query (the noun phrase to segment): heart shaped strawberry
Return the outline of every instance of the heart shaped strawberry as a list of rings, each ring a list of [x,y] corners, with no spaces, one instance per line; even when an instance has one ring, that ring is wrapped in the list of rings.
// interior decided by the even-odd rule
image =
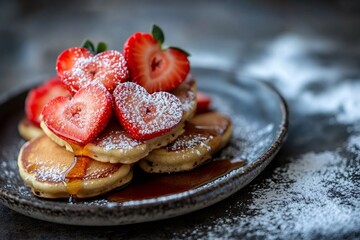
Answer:
[[[70,91],[74,93],[93,82],[99,83],[105,86],[108,91],[112,92],[118,83],[126,81],[129,75],[126,65],[126,62],[123,56],[120,52],[112,50],[108,50],[95,55],[95,56],[86,48],[75,47],[63,51],[59,56],[57,60],[56,67],[57,73],[61,80],[69,87]]]
[[[144,87],[150,93],[158,91],[168,91],[177,88],[185,79],[190,69],[190,64],[188,58],[189,54],[179,48],[171,47],[165,49],[161,48],[164,41],[164,35],[162,31],[158,26],[154,25],[153,27],[152,34],[146,33],[136,33],[129,37],[124,46],[124,55],[128,65],[131,80],[136,83]]]
[[[74,96],[72,99],[62,96],[55,98],[46,104],[42,112],[44,122],[49,129],[58,136],[62,138],[73,142],[80,145],[84,145],[92,141],[106,126],[112,114],[112,96],[103,86],[96,84],[92,84],[84,88],[80,89]]]
[[[113,94],[115,101],[115,110],[117,118],[125,129],[134,139],[143,140],[147,140],[163,134],[171,130],[181,121],[183,112],[182,109],[182,105],[179,99],[175,96],[167,92],[157,92],[150,95],[146,90],[146,89],[137,84],[131,82],[127,82],[118,85],[114,90]]]

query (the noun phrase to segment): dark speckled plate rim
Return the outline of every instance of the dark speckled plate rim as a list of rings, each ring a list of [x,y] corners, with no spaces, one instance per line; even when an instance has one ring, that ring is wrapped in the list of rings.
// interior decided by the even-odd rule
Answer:
[[[245,186],[261,173],[274,157],[280,149],[287,137],[289,121],[289,112],[287,103],[283,97],[276,88],[269,83],[264,81],[256,80],[260,85],[270,91],[277,97],[282,113],[282,120],[275,140],[262,156],[251,163],[240,168],[235,169],[213,181],[194,189],[181,193],[151,199],[131,201],[123,203],[110,203],[103,205],[68,204],[67,202],[45,201],[35,202],[24,198],[0,188],[0,201],[6,206],[16,211],[35,218],[61,223],[77,225],[119,225],[151,221],[178,216],[209,206],[226,198]],[[22,88],[14,89],[0,96],[0,105],[4,104],[30,88],[34,83],[22,86]],[[64,215],[71,214],[74,216],[87,216],[89,213],[94,219],[87,222],[79,222],[76,220],[67,222],[55,217],[57,214]],[[43,213],[54,213],[54,219],[44,218],[40,216]],[[234,75],[234,73],[222,70],[210,69],[211,70]],[[18,206],[27,210],[21,211],[13,206]],[[39,211],[40,217],[31,213]],[[109,221],[104,220],[104,216],[109,216]],[[103,219],[97,223],[96,218]],[[207,68],[199,68],[203,71]],[[239,76],[234,79],[242,79]]]

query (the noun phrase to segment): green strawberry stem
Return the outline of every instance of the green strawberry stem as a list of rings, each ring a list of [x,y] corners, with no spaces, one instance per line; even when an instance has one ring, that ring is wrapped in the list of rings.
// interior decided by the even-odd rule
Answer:
[[[82,47],[87,49],[94,54],[95,53],[95,49],[93,43],[89,40],[85,40],[82,45]]]
[[[107,50],[107,46],[105,42],[99,42],[95,51],[95,47],[93,43],[89,40],[85,40],[83,44],[82,43],[82,47],[87,49],[95,55],[98,54]]]
[[[152,28],[152,34],[154,38],[162,44],[165,40],[165,37],[163,32],[161,28],[158,26],[154,24]]]
[[[162,45],[165,40],[165,37],[163,32],[161,28],[158,26],[154,24],[152,28],[152,36]],[[187,56],[190,56],[190,54],[186,51],[178,47],[175,47],[171,46],[168,48],[173,49],[182,52]]]
[[[99,42],[96,50],[96,54],[103,52],[107,50],[107,46],[106,43],[103,42]]]

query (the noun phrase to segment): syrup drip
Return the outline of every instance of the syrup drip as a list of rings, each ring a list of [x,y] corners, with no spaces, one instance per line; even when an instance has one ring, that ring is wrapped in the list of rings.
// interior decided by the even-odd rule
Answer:
[[[234,160],[226,159],[217,159],[188,172],[178,173],[169,175],[167,174],[150,174],[139,171],[135,176],[134,180],[129,185],[122,189],[107,194],[107,200],[114,202],[124,202],[134,200],[141,200],[169,195],[183,192],[194,189],[218,178],[237,168],[244,166],[245,161],[233,159]]]
[[[74,159],[73,163],[64,175],[64,181],[66,185],[68,193],[69,193],[69,203],[73,203],[75,202],[77,197],[76,196],[79,191],[80,190],[82,181],[86,173],[88,163],[91,159],[83,155],[83,148],[80,148],[77,146],[72,145],[73,150],[74,154]]]

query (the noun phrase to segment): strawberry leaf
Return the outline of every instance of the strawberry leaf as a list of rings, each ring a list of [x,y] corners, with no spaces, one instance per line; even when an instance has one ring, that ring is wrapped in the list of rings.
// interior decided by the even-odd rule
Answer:
[[[161,28],[158,26],[154,24],[152,30],[152,34],[155,39],[162,44],[164,42],[165,38],[164,34]]]
[[[107,46],[106,43],[102,42],[99,42],[97,46],[96,53],[97,54],[103,52],[107,50]]]
[[[188,52],[178,47],[176,47],[170,46],[169,49],[173,49],[184,53],[187,57],[191,56]]]
[[[90,52],[95,53],[95,48],[93,44],[90,40],[85,40],[82,45],[82,47],[88,49]]]

